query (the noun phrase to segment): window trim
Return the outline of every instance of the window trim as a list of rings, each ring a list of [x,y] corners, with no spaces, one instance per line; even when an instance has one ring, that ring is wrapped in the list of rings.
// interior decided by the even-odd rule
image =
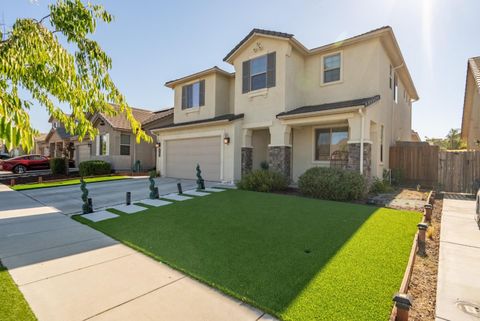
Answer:
[[[399,101],[398,96],[399,85],[398,81],[398,77],[396,72],[395,71],[393,77],[394,75],[393,90],[393,100],[397,105]]]
[[[331,85],[338,84],[343,82],[343,75],[344,63],[343,50],[339,50],[341,51],[337,51],[322,55],[320,58],[320,71],[321,69],[320,76],[320,86],[326,86]],[[324,81],[324,71],[325,73],[324,64],[324,59],[331,56],[338,55],[336,54],[340,54],[340,79],[335,81],[327,82]]]
[[[202,101],[201,97],[202,95],[202,91],[201,82],[204,81],[206,83],[205,79],[198,79],[191,82],[185,84],[180,87],[180,102],[181,110],[188,112],[197,111],[205,105],[205,101],[202,105]],[[193,86],[195,85],[198,84],[198,104],[197,106],[193,106],[193,95],[192,98],[192,106],[188,107],[188,88],[191,87],[192,89],[192,96],[193,94]],[[187,92],[186,97],[186,107],[183,107],[183,93],[184,87]]]
[[[380,126],[380,130],[379,149],[379,163],[383,165],[385,156],[384,154],[385,136],[385,127],[382,123]]]
[[[250,59],[250,65],[249,63],[250,71],[250,76],[249,74],[250,80],[250,88],[249,92],[255,92],[263,90],[268,89],[268,53],[267,53],[255,57]],[[260,73],[257,73],[253,74],[252,71],[252,61],[263,57],[265,57],[265,71]],[[252,79],[254,76],[261,75],[261,74],[265,74],[265,87],[262,87],[257,89],[253,89],[252,86],[253,82]]]
[[[119,155],[122,156],[131,156],[131,135],[126,133],[120,133]],[[129,153],[127,154],[122,154],[122,146],[128,146],[129,148]],[[128,136],[129,142],[130,143],[126,144],[122,143],[122,135]]]
[[[335,124],[323,125],[316,126],[312,126],[312,135],[311,133],[312,139],[312,155],[311,159],[313,164],[328,165],[329,165],[331,161],[329,160],[316,160],[316,130],[319,129],[330,129],[330,133],[331,135],[331,130],[335,128],[347,128],[348,137],[348,141],[350,141],[350,136],[351,134],[349,125],[344,123],[339,123]],[[331,141],[330,144],[331,146]]]

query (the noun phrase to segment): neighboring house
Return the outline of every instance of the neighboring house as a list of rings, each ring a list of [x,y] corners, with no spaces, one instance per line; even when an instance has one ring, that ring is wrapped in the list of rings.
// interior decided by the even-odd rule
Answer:
[[[84,155],[90,159],[97,159],[104,160],[112,164],[112,168],[117,171],[129,171],[136,167],[138,161],[142,170],[149,170],[155,168],[156,164],[156,153],[155,138],[151,144],[143,141],[139,144],[136,144],[136,139],[133,133],[129,122],[123,114],[119,114],[115,116],[109,116],[102,113],[92,116],[92,121],[94,125],[99,131],[99,135],[96,136],[94,141],[90,141],[86,144],[78,145],[78,155]],[[155,112],[143,109],[136,108],[132,108],[132,113],[135,119],[141,123],[144,130],[151,136],[149,129],[153,127],[167,126],[173,123],[173,108],[163,110]]]
[[[419,132],[417,132],[413,130],[412,129],[411,136],[411,141],[414,142],[420,142],[422,141],[418,133]]]
[[[57,120],[50,116],[49,122],[51,125],[51,130],[45,135],[44,133],[35,139],[35,153],[53,158],[56,157],[64,157],[64,150],[69,150],[68,152],[69,158],[75,160],[78,165],[78,157],[76,157],[76,147],[79,143],[76,135],[69,134],[61,122]]]
[[[399,141],[411,141],[411,103],[419,99],[416,90],[391,27],[384,27],[361,35],[309,50],[290,34],[258,29],[254,29],[228,53],[224,60],[233,66],[235,73],[230,73],[215,67],[178,79],[167,82],[166,86],[174,90],[174,123],[152,129],[161,147],[157,167],[163,176],[195,178],[195,165],[200,164],[204,179],[230,182],[240,179],[243,173],[259,168],[262,162],[267,161],[272,169],[282,172],[294,181],[309,168],[316,166],[337,166],[359,171],[365,175],[381,177],[383,170],[389,167],[389,147]]]
[[[480,149],[480,57],[473,57],[468,60],[467,67],[466,83],[462,121],[461,138],[467,145],[467,149]]]

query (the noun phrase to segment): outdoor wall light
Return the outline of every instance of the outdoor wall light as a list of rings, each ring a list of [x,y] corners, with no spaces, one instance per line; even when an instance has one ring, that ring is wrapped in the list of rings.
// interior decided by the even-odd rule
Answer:
[[[224,138],[224,144],[228,145],[230,142],[230,137],[226,136]]]
[[[160,148],[161,144],[160,143],[156,143],[155,146],[156,148]]]

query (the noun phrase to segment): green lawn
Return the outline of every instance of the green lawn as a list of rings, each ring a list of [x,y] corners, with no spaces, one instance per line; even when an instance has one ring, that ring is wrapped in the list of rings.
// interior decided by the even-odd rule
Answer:
[[[63,186],[74,185],[80,184],[80,177],[75,179],[71,179],[55,181],[50,181],[52,182],[47,181],[43,183],[36,183],[20,184],[10,187],[14,190],[24,190],[44,188]],[[129,179],[129,176],[100,176],[98,177],[90,177],[84,179],[86,183],[90,183],[101,182],[116,180]]]
[[[273,194],[230,190],[158,208],[153,208],[134,215],[122,215],[118,218],[96,223],[92,223],[78,216],[75,218],[141,251],[229,294],[286,320],[387,320],[391,311],[393,294],[398,291],[408,259],[417,224],[421,218],[420,213],[402,211],[352,204]]]
[[[30,309],[27,303],[6,269],[0,264],[0,320],[5,321],[18,321],[20,320],[25,321],[36,320],[36,318]]]

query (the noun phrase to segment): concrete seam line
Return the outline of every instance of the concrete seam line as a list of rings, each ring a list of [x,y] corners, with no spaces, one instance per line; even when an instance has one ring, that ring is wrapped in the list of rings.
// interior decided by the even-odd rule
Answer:
[[[116,308],[121,306],[138,299],[149,294],[154,292],[160,289],[170,285],[187,277],[188,276],[184,276],[172,281],[161,286],[146,292],[133,298],[116,305],[105,310],[97,313],[93,315],[82,320],[83,321],[89,320],[95,317],[105,313]]]
[[[257,319],[254,320],[257,321],[258,321],[267,313],[263,312]]]
[[[447,243],[455,245],[468,247],[471,248],[480,249],[480,247],[478,246],[471,245],[459,243],[448,241],[441,241],[441,243]]]
[[[51,232],[56,231],[63,230],[69,227],[64,227],[62,228],[57,228],[40,231],[33,232],[27,233],[20,233],[12,234],[5,236],[0,237],[0,241],[2,239],[7,239],[11,237],[23,236],[32,235],[38,234],[46,232]]]
[[[437,315],[435,317],[439,319],[441,319],[445,321],[452,321],[450,319],[446,319]]]
[[[79,271],[85,269],[102,264],[114,261],[131,255],[136,254],[137,253],[131,253],[124,255],[107,260],[93,264],[79,268],[69,271],[57,274],[50,276],[34,281],[29,282],[22,284],[17,284],[20,286],[27,286],[33,283],[36,283],[44,280],[51,279],[64,275]]]
[[[41,249],[25,252],[15,254],[7,256],[1,257],[0,258],[1,259],[2,259],[19,256],[32,253],[39,252],[52,249],[64,247],[81,243],[86,242],[93,240],[104,238],[108,238],[107,236],[103,235],[101,235],[101,236],[84,240],[68,243],[56,246],[53,246],[49,248]]]

